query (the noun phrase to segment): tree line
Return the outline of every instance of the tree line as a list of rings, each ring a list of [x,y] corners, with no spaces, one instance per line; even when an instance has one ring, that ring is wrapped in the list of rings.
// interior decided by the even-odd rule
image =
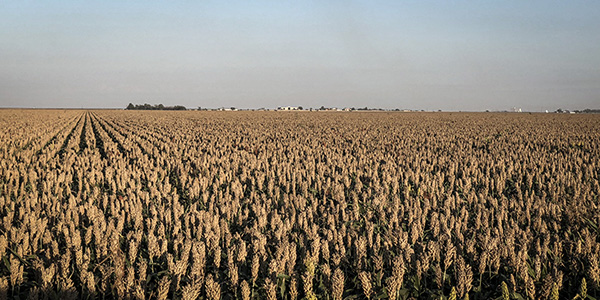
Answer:
[[[125,108],[128,110],[187,110],[185,106],[178,105],[172,106],[164,106],[163,104],[151,105],[146,103],[142,105],[129,103],[127,107]]]

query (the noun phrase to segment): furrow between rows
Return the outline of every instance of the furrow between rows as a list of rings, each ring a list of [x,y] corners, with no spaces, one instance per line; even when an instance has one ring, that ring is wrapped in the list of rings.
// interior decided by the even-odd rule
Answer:
[[[100,154],[100,156],[102,160],[106,160],[108,157],[105,148],[104,141],[101,135],[97,125],[95,121],[91,120],[90,121],[95,140],[95,146],[98,150]]]
[[[188,191],[184,186],[180,177],[183,171],[179,169],[175,163],[168,160],[158,160],[153,153],[160,153],[161,151],[159,147],[145,134],[143,128],[136,128],[135,133],[133,129],[127,127],[117,123],[110,124],[107,120],[101,119],[107,124],[123,136],[128,136],[129,141],[136,140],[136,142],[140,148],[140,150],[143,149],[139,140],[139,139],[143,139],[152,147],[154,147],[153,151],[146,151],[149,159],[153,161],[154,166],[161,167],[161,166],[167,170],[168,183],[173,187],[179,198],[179,201],[187,207],[191,202],[191,198]],[[116,129],[117,128],[130,131],[130,134],[125,134]],[[187,163],[193,164],[193,162],[186,158]],[[100,119],[97,115],[96,117]]]
[[[82,114],[79,118],[76,125],[72,129],[69,133],[64,140],[60,149],[57,153],[57,156],[61,159],[63,159],[66,152],[70,147],[71,141],[71,139],[76,132],[78,127],[81,125],[81,121],[85,119],[85,114]]]
[[[80,117],[81,116],[76,116],[69,121],[63,126],[51,137],[36,151],[36,155],[39,156],[51,145],[55,142],[59,140],[64,133],[65,131],[69,130],[70,127],[72,132],[73,128],[75,128]]]

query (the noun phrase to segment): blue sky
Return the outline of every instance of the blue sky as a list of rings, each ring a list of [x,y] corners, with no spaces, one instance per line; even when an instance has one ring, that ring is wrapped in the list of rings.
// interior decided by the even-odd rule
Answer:
[[[0,4],[0,107],[125,107],[128,102],[209,107],[272,107],[294,105],[317,107],[321,106],[403,108],[434,110],[501,110],[519,107],[530,111],[600,107],[600,1],[173,1],[5,1]]]

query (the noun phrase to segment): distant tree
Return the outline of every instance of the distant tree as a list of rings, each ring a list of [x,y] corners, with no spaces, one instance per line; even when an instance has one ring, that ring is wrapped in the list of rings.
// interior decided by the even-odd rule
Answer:
[[[321,106],[319,110],[325,110],[325,107],[323,106]]]
[[[304,107],[300,106],[299,105],[298,110],[303,110],[303,108]]]
[[[164,106],[163,104],[153,105],[146,103],[142,105],[135,105],[131,103],[129,103],[129,104],[126,108],[126,109],[131,110],[186,110],[188,109],[184,106],[179,105],[173,106]]]

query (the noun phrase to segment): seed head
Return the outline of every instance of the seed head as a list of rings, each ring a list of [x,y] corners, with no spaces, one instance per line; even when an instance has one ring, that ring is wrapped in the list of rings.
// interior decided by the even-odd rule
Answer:
[[[334,271],[334,272],[332,276],[332,296],[334,300],[341,300],[343,295],[344,287],[344,275],[342,271],[338,268]]]

